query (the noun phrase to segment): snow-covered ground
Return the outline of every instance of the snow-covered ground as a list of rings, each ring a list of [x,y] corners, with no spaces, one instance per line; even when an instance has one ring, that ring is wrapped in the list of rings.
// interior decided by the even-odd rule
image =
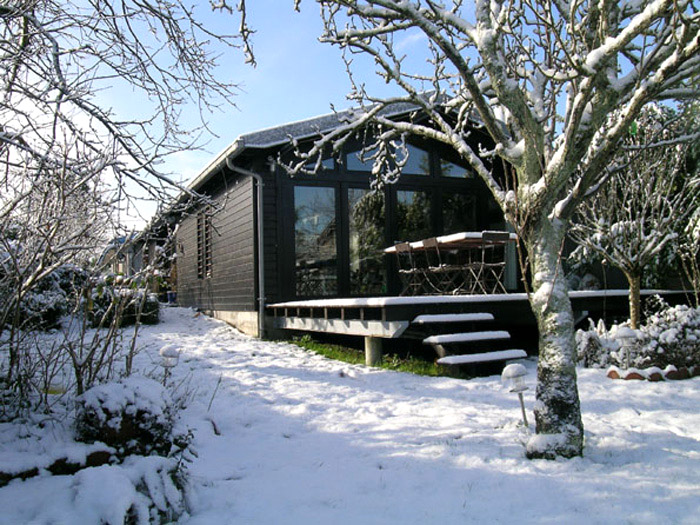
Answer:
[[[579,370],[579,383],[586,436],[585,457],[571,460],[531,461],[524,458],[524,446],[529,430],[522,426],[518,398],[501,385],[499,376],[470,380],[422,377],[335,362],[284,343],[263,342],[241,335],[226,325],[184,309],[164,309],[164,323],[142,329],[139,367],[145,373],[160,373],[157,350],[169,343],[182,350],[171,381],[190,393],[191,401],[181,416],[180,426],[193,428],[197,457],[190,467],[189,512],[180,521],[193,524],[398,523],[698,523],[700,515],[700,379],[660,383],[607,380],[603,370]],[[109,466],[86,469],[74,476],[42,476],[24,481],[16,480],[0,490],[0,523],[95,523],[119,515],[118,503],[127,500],[129,465],[120,472]],[[19,457],[18,451],[43,453],[65,440],[64,433],[46,431],[44,435],[30,437],[13,427],[0,427],[0,463]],[[525,394],[529,420],[533,421],[535,362],[528,361],[530,388]]]

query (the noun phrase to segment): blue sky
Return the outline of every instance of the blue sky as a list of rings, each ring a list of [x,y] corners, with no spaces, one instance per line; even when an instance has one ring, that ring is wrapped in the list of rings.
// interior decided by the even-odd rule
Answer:
[[[172,174],[176,181],[186,183],[196,177],[211,159],[242,134],[332,112],[331,103],[337,109],[344,109],[352,104],[345,98],[351,87],[339,49],[317,41],[322,32],[322,23],[316,2],[304,1],[300,13],[293,10],[293,0],[254,0],[248,3],[248,23],[256,32],[252,40],[258,67],[245,64],[243,52],[227,49],[221,51],[219,74],[223,79],[239,84],[240,90],[234,101],[237,107],[223,106],[223,111],[208,116],[209,126],[214,135],[206,136],[207,143],[203,151],[187,151],[174,154],[161,169]],[[217,32],[232,34],[238,30],[238,18],[210,10],[208,3],[202,0],[198,7],[200,16],[207,21],[208,27]],[[366,59],[355,59],[353,67],[356,76],[368,85],[372,94],[396,93],[396,88],[387,85],[374,74],[374,65]],[[199,124],[196,107],[192,107],[190,116],[184,112],[185,125],[195,126]],[[144,203],[139,212],[147,217],[155,213],[155,204]],[[132,97],[122,97],[115,106],[126,101],[125,109],[132,111],[137,108]],[[143,219],[123,219],[128,228],[141,228]],[[403,43],[404,52],[419,42],[419,38],[409,36]],[[418,53],[410,58],[418,59]]]
[[[331,103],[339,110],[350,106],[344,95],[351,90],[340,51],[329,45],[317,42],[322,30],[322,24],[316,4],[312,2],[303,2],[301,12],[294,12],[292,0],[255,0],[248,3],[248,23],[256,32],[253,39],[257,68],[245,63],[243,52],[223,48],[218,74],[222,79],[239,84],[240,91],[233,101],[237,107],[223,105],[222,110],[208,116],[209,129],[214,133],[202,138],[207,142],[203,151],[184,151],[171,156],[160,169],[171,174],[176,181],[186,183],[191,180],[207,165],[210,160],[242,134],[331,112]],[[234,34],[238,28],[238,17],[211,11],[207,2],[202,1],[198,7],[200,17],[207,21],[208,27],[219,33]],[[131,112],[139,105],[126,90],[111,93],[104,101]],[[199,126],[199,118],[196,106],[183,113],[184,126]],[[146,202],[139,205],[139,212],[147,218],[155,212],[155,204]],[[140,228],[144,223],[143,218],[121,218],[127,228]]]
[[[219,137],[210,137],[206,152],[184,152],[175,156],[168,168],[179,173],[184,180],[190,180],[218,153],[242,134],[331,112],[331,103],[339,110],[350,105],[344,96],[351,90],[339,49],[317,41],[322,31],[322,25],[317,6],[311,2],[302,3],[301,13],[294,12],[292,0],[255,0],[249,3],[249,24],[257,31],[252,40],[258,67],[245,64],[242,53],[228,52],[221,59],[220,74],[239,84],[241,89],[235,100],[236,108],[225,107],[223,112],[210,116],[210,127]],[[233,19],[220,14],[211,14],[214,23],[222,30],[227,30],[221,22],[236,23]],[[372,81],[371,69],[366,76]]]

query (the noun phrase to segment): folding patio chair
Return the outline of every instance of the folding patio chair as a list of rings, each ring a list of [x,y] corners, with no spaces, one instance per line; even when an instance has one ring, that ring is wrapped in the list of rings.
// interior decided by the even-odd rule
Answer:
[[[496,232],[484,231],[482,235],[482,268],[480,282],[483,293],[493,294],[498,293],[507,293],[503,283],[503,278],[505,271],[505,248],[506,244],[510,239],[510,234],[506,232]]]
[[[420,294],[421,289],[423,288],[424,272],[418,267],[414,252],[409,242],[395,244],[396,253],[399,266],[398,272],[402,285],[402,291],[400,295],[404,296],[409,295],[411,296]]]
[[[456,295],[454,294],[464,293],[463,287],[464,281],[461,265],[449,264],[446,257],[441,253],[440,244],[437,238],[434,237],[423,240],[424,252],[427,264],[426,281],[431,289],[431,293]]]

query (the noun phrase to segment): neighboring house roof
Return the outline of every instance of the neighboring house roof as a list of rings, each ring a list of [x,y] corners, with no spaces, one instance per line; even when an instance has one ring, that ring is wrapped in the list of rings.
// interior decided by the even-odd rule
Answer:
[[[117,254],[124,250],[126,251],[133,250],[133,242],[139,235],[139,233],[134,232],[127,235],[113,238],[103,249],[98,260],[97,265],[98,267],[112,261],[107,261],[108,257],[112,257],[114,253]]]

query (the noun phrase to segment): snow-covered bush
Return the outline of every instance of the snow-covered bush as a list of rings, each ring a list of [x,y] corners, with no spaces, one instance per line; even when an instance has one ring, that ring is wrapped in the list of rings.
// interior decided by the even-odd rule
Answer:
[[[45,329],[56,328],[62,316],[70,312],[78,299],[87,279],[87,275],[85,271],[74,265],[67,264],[58,268],[39,281],[29,290],[24,294],[19,304],[19,321],[23,327],[39,327]],[[0,289],[0,300],[7,305],[11,300],[10,296],[17,292],[10,285]],[[13,318],[7,320],[14,322]]]
[[[177,476],[178,464],[177,459],[155,456],[147,457],[131,456],[121,465],[104,465],[100,467],[81,470],[74,476],[73,489],[76,495],[74,499],[74,513],[91,523],[130,523],[147,525],[153,523],[170,523],[177,519],[186,508]]]
[[[683,367],[700,366],[700,308],[694,308],[684,305],[671,307],[666,306],[656,313],[651,314],[639,330],[631,331],[625,324],[612,326],[608,331],[602,322],[586,331],[579,330],[576,335],[579,362],[582,366],[593,367],[606,367],[612,365],[623,367],[628,366],[641,369],[652,367],[666,368],[669,364],[679,368]],[[636,339],[629,339],[630,331],[636,335]]]
[[[147,292],[142,288],[136,287],[130,283],[124,283],[113,276],[106,276],[91,290],[91,304],[89,310],[89,316],[91,324],[96,327],[111,323],[115,315],[119,317],[119,325],[126,326],[139,322],[145,324],[157,324],[159,320],[159,303],[156,295]]]
[[[117,382],[96,385],[77,398],[76,429],[79,441],[90,442],[100,441],[115,448],[121,457],[133,454],[146,455],[153,453],[167,455],[175,438],[173,436],[174,408],[170,396],[163,386],[154,380],[134,375]]]
[[[576,340],[578,357],[578,361],[581,366],[598,368],[599,367],[606,367],[616,362],[612,356],[619,348],[619,344],[613,339],[607,337],[607,331],[602,320],[596,326],[591,319],[588,331],[578,330],[576,334]]]
[[[672,306],[648,318],[642,330],[645,337],[636,361],[636,366],[640,367],[657,366],[662,368],[668,365],[673,365],[679,368],[700,365],[700,308],[692,308],[685,305]]]
[[[75,422],[77,440],[91,443],[100,441],[115,449],[121,464],[100,467],[107,475],[119,477],[123,502],[116,506],[110,503],[107,508],[112,512],[118,512],[121,518],[108,522],[121,523],[142,523],[171,522],[184,512],[185,505],[182,493],[186,484],[186,468],[194,453],[191,448],[192,432],[180,433],[173,431],[177,407],[164,387],[154,380],[141,376],[133,375],[120,381],[95,386],[78,397]],[[89,475],[86,470],[76,476],[77,481]],[[100,496],[89,500],[101,502]]]

